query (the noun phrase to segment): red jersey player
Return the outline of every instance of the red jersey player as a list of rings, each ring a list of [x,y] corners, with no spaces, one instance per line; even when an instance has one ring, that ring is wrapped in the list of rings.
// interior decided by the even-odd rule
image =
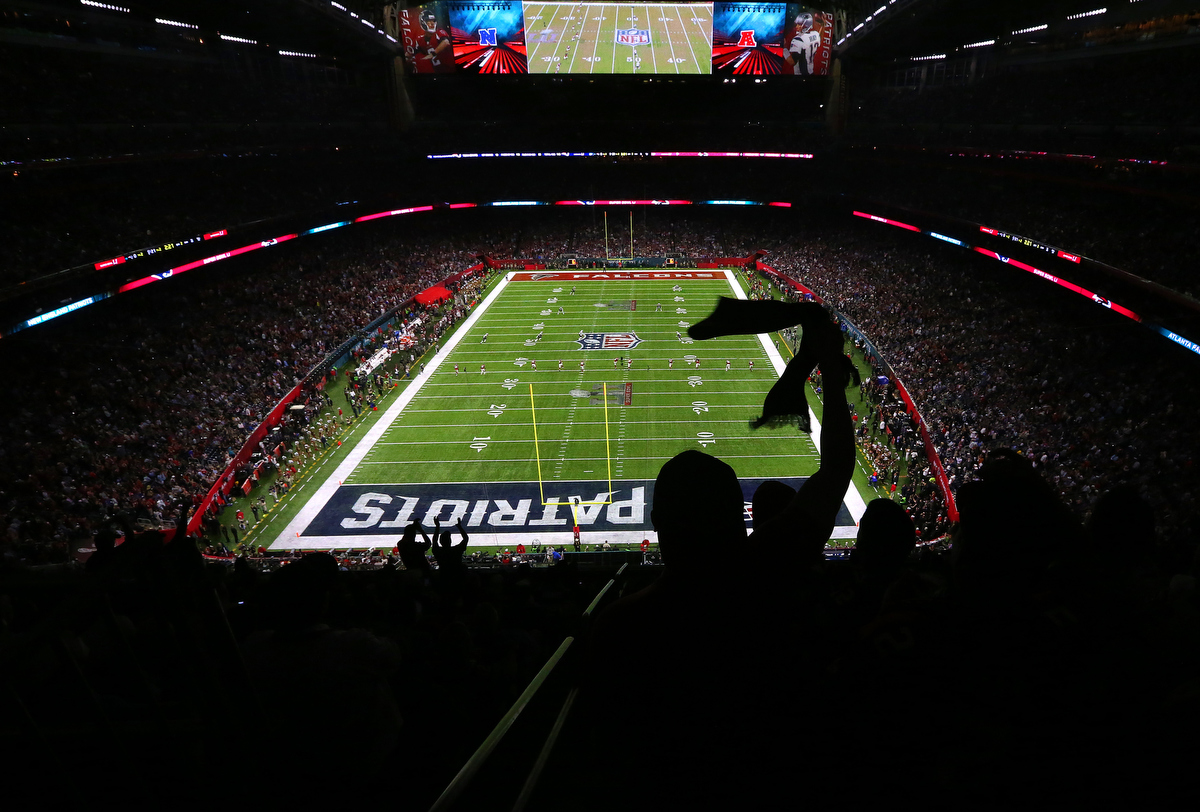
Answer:
[[[413,36],[413,42],[409,47],[414,49],[414,64],[417,73],[446,72],[453,70],[454,66],[452,55],[450,35],[446,29],[438,27],[436,15],[431,10],[427,9],[420,13],[420,32]]]
[[[669,369],[673,369],[673,359],[668,359],[668,365]]]
[[[456,363],[454,366],[454,371],[456,376],[460,375],[459,374],[459,367]]]
[[[536,372],[537,368],[536,360],[531,360],[531,369]]]

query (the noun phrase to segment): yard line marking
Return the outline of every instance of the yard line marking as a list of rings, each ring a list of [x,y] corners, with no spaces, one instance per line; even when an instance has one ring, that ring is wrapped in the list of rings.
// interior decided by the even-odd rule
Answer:
[[[431,445],[447,445],[462,446],[464,440],[447,440],[443,441],[380,441],[375,445],[390,446]],[[694,441],[697,437],[634,437],[628,438],[628,442],[655,442]],[[607,438],[601,437],[573,438],[567,437],[560,441],[560,445],[566,445],[572,443],[605,442]],[[731,440],[769,440],[773,442],[778,442],[779,438],[767,435],[731,437],[717,438]],[[530,438],[526,437],[517,439],[490,439],[488,444],[511,443],[531,443]],[[566,423],[568,427],[575,424]],[[622,444],[627,440],[621,439]]]
[[[704,73],[697,59],[695,51],[692,45],[691,37],[689,35],[686,27],[683,22],[683,18],[680,6],[676,5],[675,8],[680,24],[682,32],[691,52],[693,61],[696,64],[697,72]],[[696,17],[694,12],[690,12],[692,17]]]
[[[469,458],[444,460],[412,460],[363,462],[362,465],[391,465],[452,464],[480,462],[489,464],[494,463],[530,463],[534,462],[534,456],[526,458],[510,459],[482,459],[477,461]],[[722,455],[721,459],[783,459],[816,458],[818,454],[787,454],[765,455],[750,454],[752,455]],[[673,454],[637,457],[622,457],[626,460],[666,460],[671,458]],[[608,457],[573,457],[569,462],[596,461],[604,461]],[[409,483],[392,483],[397,486],[403,486]]]

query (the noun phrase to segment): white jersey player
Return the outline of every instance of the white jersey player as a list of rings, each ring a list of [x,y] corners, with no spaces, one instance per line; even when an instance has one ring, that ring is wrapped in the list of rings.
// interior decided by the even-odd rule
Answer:
[[[813,19],[810,13],[800,13],[795,19],[796,29],[788,49],[786,59],[792,66],[795,75],[813,75],[815,54],[820,42],[820,36],[813,28]]]

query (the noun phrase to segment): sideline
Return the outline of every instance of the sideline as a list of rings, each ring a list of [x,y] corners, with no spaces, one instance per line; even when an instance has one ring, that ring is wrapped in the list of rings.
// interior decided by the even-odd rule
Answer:
[[[506,287],[515,273],[511,272],[500,281],[432,358],[426,367],[388,408],[384,414],[350,452],[271,543],[267,549],[287,545],[288,540],[299,537],[335,494],[341,485],[359,465],[428,380],[435,373],[451,351],[457,346],[492,303]]]
[[[866,509],[866,504],[852,479],[844,498],[844,502],[856,524],[859,524]],[[770,334],[760,334],[758,337],[778,376],[782,376],[787,363],[775,347]],[[821,449],[821,425],[810,405],[809,415],[812,428],[811,437],[819,455]],[[744,300],[748,298],[733,270],[726,270],[725,274],[737,298]],[[837,535],[837,527],[833,538],[845,537]],[[856,448],[856,460],[858,455]]]

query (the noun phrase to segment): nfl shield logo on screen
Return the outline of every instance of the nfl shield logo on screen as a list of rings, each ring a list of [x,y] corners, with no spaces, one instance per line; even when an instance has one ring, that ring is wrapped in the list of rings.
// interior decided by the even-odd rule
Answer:
[[[649,30],[632,28],[630,29],[618,29],[616,32],[616,42],[619,44],[639,45],[650,44]]]
[[[577,339],[581,350],[630,350],[639,345],[642,341],[635,333],[627,332],[625,333],[585,333],[581,338]]]

